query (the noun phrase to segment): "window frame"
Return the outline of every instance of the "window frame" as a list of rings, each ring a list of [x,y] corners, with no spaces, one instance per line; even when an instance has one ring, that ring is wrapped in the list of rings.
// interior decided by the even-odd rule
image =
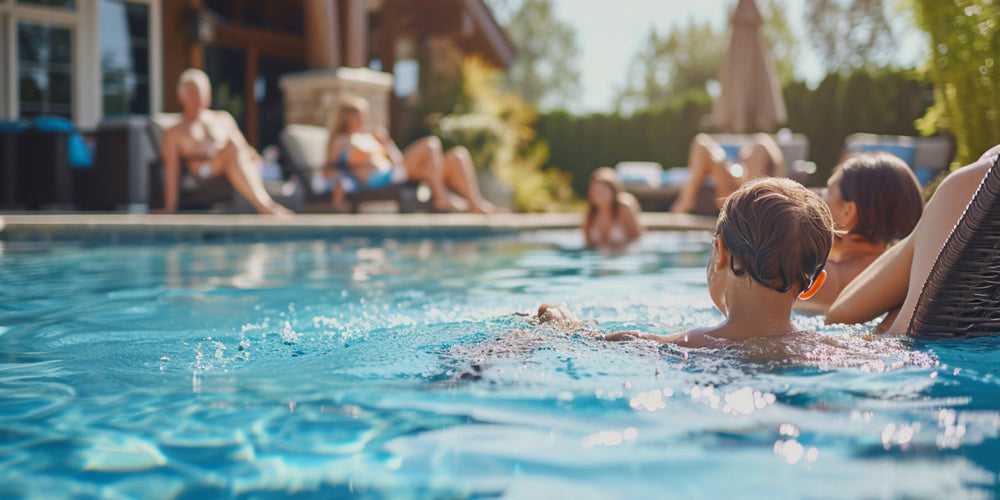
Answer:
[[[149,35],[149,109],[151,114],[162,111],[163,94],[162,73],[163,42],[161,29],[162,25],[161,0],[118,0],[126,3],[143,4],[149,7],[148,31]],[[90,41],[90,52],[95,55],[92,66],[94,69],[91,83],[95,93],[92,98],[94,108],[93,114],[96,118],[95,122],[103,117],[104,106],[103,97],[103,75],[100,65],[100,20],[98,14],[100,0],[84,0],[91,4],[92,16],[89,20],[91,32],[95,34]]]
[[[69,9],[19,4],[14,0],[0,0],[0,39],[6,48],[0,55],[0,88],[8,89],[0,96],[0,119],[19,119],[19,66],[17,48],[17,31],[19,23],[41,24],[70,30],[72,43],[71,52],[72,61],[71,120],[82,127],[94,127],[103,117],[103,77],[100,65],[100,22],[98,14],[99,0],[76,0],[75,9]],[[121,0],[130,3],[146,4],[149,8],[149,108],[151,113],[161,112],[163,104],[163,81],[162,0]]]
[[[20,119],[19,86],[20,69],[17,50],[17,31],[20,24],[37,24],[69,30],[73,45],[71,49],[71,119],[77,121],[82,115],[82,77],[81,72],[83,64],[79,55],[80,31],[78,27],[78,11],[30,6],[21,6],[9,1],[0,5],[0,15],[5,18],[6,42],[7,48],[5,60],[7,79],[4,84],[7,89],[7,116],[11,119]]]

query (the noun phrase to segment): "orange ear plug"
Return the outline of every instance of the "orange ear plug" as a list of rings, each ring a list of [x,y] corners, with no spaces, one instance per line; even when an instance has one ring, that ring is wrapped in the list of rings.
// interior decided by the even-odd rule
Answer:
[[[827,273],[824,269],[817,277],[809,288],[809,289],[799,294],[799,299],[804,300],[808,300],[814,296],[820,289],[825,282],[827,277]]]

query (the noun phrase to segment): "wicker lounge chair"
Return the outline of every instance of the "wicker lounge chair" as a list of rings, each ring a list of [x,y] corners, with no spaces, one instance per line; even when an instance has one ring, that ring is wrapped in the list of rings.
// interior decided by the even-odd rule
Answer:
[[[951,338],[994,335],[1000,334],[1000,158],[990,169],[959,221],[947,239],[933,266],[919,298],[907,332],[913,335],[938,338]]]

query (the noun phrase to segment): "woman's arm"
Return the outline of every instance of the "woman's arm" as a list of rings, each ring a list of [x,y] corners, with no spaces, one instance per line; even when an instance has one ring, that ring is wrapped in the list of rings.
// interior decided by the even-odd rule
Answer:
[[[906,298],[913,255],[913,235],[911,234],[885,252],[846,286],[827,311],[826,324],[850,324],[870,321],[885,313],[902,305]]]
[[[589,248],[594,246],[598,243],[592,238],[590,229],[592,224],[590,213],[589,210],[585,215],[583,223],[581,227],[584,237],[585,241],[585,245]]]
[[[168,213],[173,213],[177,210],[179,194],[179,184],[181,164],[180,152],[175,135],[178,133],[173,129],[169,129],[163,136],[161,142],[161,152],[163,163],[163,185],[164,201],[163,212]]]
[[[404,157],[402,152],[392,139],[385,128],[386,127],[378,126],[373,131],[373,135],[383,146],[389,159],[393,165],[404,165]]]
[[[620,201],[626,209],[619,211],[619,219],[627,236],[629,241],[637,240],[642,234],[642,228],[638,220],[641,213],[641,208],[634,196],[628,193],[623,193],[620,197]]]
[[[340,134],[336,135],[331,135],[329,139],[328,138],[326,160],[325,168],[332,168],[336,171],[336,164],[342,154],[348,146],[349,142],[349,138],[344,134]]]

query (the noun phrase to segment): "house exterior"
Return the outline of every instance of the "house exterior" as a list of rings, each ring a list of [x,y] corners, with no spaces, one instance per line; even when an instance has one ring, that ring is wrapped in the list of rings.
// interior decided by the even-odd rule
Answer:
[[[6,120],[27,119],[44,114],[68,117],[86,129],[109,117],[178,110],[174,82],[186,67],[203,68],[212,79],[214,107],[230,110],[240,123],[251,143],[261,146],[274,142],[284,122],[287,97],[280,83],[284,76],[301,74],[337,79],[335,68],[369,68],[380,73],[400,73],[395,80],[382,78],[396,88],[387,98],[386,112],[394,117],[405,110],[405,95],[418,93],[414,55],[426,45],[445,46],[466,55],[476,54],[500,68],[509,66],[514,56],[513,48],[482,0],[0,0],[0,118]]]

